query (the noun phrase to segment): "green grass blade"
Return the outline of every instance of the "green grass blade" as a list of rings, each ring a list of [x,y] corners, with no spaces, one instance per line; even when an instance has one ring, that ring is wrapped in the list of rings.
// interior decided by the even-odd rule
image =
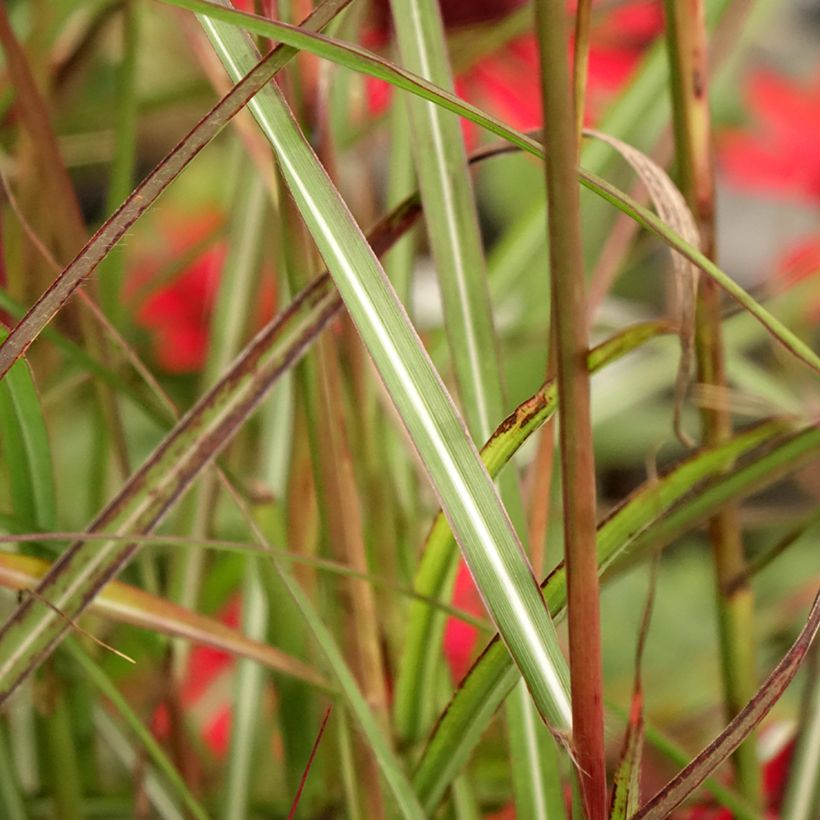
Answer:
[[[397,729],[402,736],[410,740],[419,740],[428,729],[430,721],[423,706],[434,701],[435,683],[438,678],[445,618],[422,602],[413,603],[408,613],[408,626],[397,674],[394,712]],[[558,402],[554,384],[550,382],[531,398],[519,406],[499,427],[482,449],[481,457],[491,476],[496,476],[529,436],[554,414]],[[416,592],[426,598],[450,598],[455,577],[458,553],[452,533],[444,516],[439,513],[427,537],[414,583]],[[594,371],[635,349],[645,342],[668,329],[656,322],[630,328],[595,348],[589,355],[589,368]]]
[[[8,467],[9,487],[13,509],[17,520],[28,522],[36,529],[47,530],[55,527],[56,517],[55,485],[49,440],[39,399],[32,374],[26,361],[18,361],[0,384],[0,440],[2,440],[4,459]]]
[[[118,73],[118,108],[115,126],[115,150],[106,199],[106,213],[113,212],[132,190],[136,159],[137,125],[139,103],[137,85],[138,78],[137,67],[139,49],[142,11],[142,0],[126,0],[122,8],[122,27],[123,51]],[[117,246],[110,254],[100,278],[100,300],[106,314],[117,327],[122,327],[125,314],[122,287],[125,269],[125,254],[123,246]]]
[[[493,618],[520,667],[541,713],[561,730],[567,730],[571,723],[566,666],[556,635],[515,532],[455,408],[377,260],[295,122],[278,89],[269,85],[248,105],[276,151],[286,181],[351,315],[419,452]],[[247,40],[235,27],[202,19],[222,60],[232,74],[240,74],[253,59]]]
[[[598,528],[598,556],[600,571],[605,571],[628,551],[637,556],[644,550],[669,543],[676,536],[701,522],[728,500],[737,499],[768,485],[820,454],[820,429],[813,425],[791,433],[792,423],[774,420],[739,433],[729,442],[714,449],[699,451],[656,482],[642,486],[619,506]],[[515,685],[518,675],[503,646],[496,640],[490,644],[456,693],[437,724],[413,778],[420,799],[427,810],[433,809],[477,742],[496,710]],[[564,567],[558,567],[541,586],[551,612],[556,618],[562,614],[566,601]],[[725,472],[741,460],[743,464],[730,473]]]
[[[418,98],[409,97],[394,104],[406,103],[413,136],[412,142],[428,237],[443,298],[444,323],[464,417],[473,440],[479,444],[489,437],[495,423],[505,412],[504,391],[488,291],[486,266],[466,152],[459,122],[440,107]],[[453,80],[445,34],[437,1],[423,0],[412,3],[396,0],[392,4],[393,22],[403,65],[452,92]],[[524,788],[516,789],[516,810],[524,817],[544,817],[542,773],[538,744],[533,742],[531,705],[519,700],[509,713],[511,752],[520,762],[520,769],[533,775]],[[527,530],[519,483],[514,473],[506,472],[498,490],[520,538]],[[430,692],[416,690],[417,712],[433,705]]]
[[[500,372],[486,280],[486,268],[467,159],[459,122],[440,107],[418,98],[397,99],[395,104],[407,103],[413,148],[427,231],[444,302],[444,318],[463,411],[468,428],[477,442],[486,440],[503,412]],[[425,0],[411,3],[395,0],[392,4],[392,17],[402,62],[406,68],[449,91],[453,90],[453,80],[438,3]]]

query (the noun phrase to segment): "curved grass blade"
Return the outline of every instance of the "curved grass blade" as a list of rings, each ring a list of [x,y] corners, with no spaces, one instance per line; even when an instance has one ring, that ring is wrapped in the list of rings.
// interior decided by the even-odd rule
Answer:
[[[429,728],[427,713],[429,705],[434,702],[435,683],[438,678],[445,621],[441,613],[432,610],[422,602],[411,604],[407,619],[408,625],[398,666],[395,695],[394,718],[397,732],[404,741],[418,741]],[[532,397],[520,405],[497,429],[481,450],[481,457],[490,475],[495,477],[529,436],[554,414],[557,404],[557,394],[554,382],[548,382]],[[427,536],[414,583],[415,591],[426,598],[450,598],[457,568],[458,550],[445,516],[439,512]],[[650,339],[672,329],[660,323],[648,323],[629,328],[593,349],[588,357],[588,365],[593,372],[635,349]]]
[[[701,248],[700,235],[693,216],[683,196],[663,168],[645,154],[623,141],[593,129],[585,129],[583,135],[602,141],[617,151],[635,171],[645,186],[656,210],[663,221],[694,247]],[[695,312],[700,271],[693,263],[673,250],[672,257],[675,282],[677,320],[681,349],[681,356],[675,386],[674,427],[677,437],[685,447],[692,447],[694,442],[684,431],[682,425],[682,407],[691,378],[694,360],[695,338]]]
[[[789,685],[805,657],[820,626],[820,593],[815,599],[805,625],[794,643],[750,701],[711,744],[650,800],[641,809],[635,816],[635,820],[661,820],[666,817],[720,765],[740,744],[768,713]]]
[[[23,360],[16,363],[0,384],[0,435],[5,460],[8,466],[8,478],[12,505],[16,519],[26,522],[35,529],[50,530],[56,521],[55,485],[49,440],[35,384],[27,362]]]
[[[256,662],[274,671],[294,677],[322,689],[331,689],[329,682],[313,668],[271,646],[248,638],[217,620],[187,609],[131,585],[113,581],[103,588],[90,606],[90,611],[117,621],[218,649]],[[0,586],[17,590],[29,590],[35,587],[49,571],[51,566],[48,562],[32,557],[0,552]]]
[[[203,16],[235,25],[261,36],[271,37],[320,57],[384,81],[434,103],[469,120],[537,157],[543,159],[543,147],[535,140],[505,124],[496,118],[444,90],[356,45],[345,43],[283,23],[240,12],[203,0],[160,0],[165,3],[199,13]],[[649,230],[712,278],[762,324],[772,336],[815,371],[820,372],[820,356],[759,304],[716,265],[665,224],[662,219],[637,203],[626,194],[589,171],[579,168],[579,179],[582,185],[609,202]]]
[[[29,310],[0,347],[0,380],[4,377],[14,362],[22,356],[37,336],[85,279],[89,277],[114,246],[199,152],[219,134],[232,117],[245,107],[249,99],[270,81],[295,55],[295,49],[280,45],[276,47],[244,76],[225,97],[221,99],[139,185],[128,198],[102,225],[60,275]],[[325,0],[304,23],[306,28],[323,28],[352,0]]]
[[[772,483],[816,457],[820,451],[820,428],[811,425],[794,432],[789,420],[773,420],[737,433],[727,444],[697,452],[656,481],[642,486],[618,506],[598,528],[598,560],[601,573],[617,563],[629,549],[631,556],[668,543],[676,536],[700,523],[728,500],[735,500]],[[462,766],[498,707],[515,686],[519,676],[501,643],[494,638],[476,663],[439,719],[413,777],[413,783],[426,810],[432,811]],[[563,567],[558,566],[541,585],[552,616],[561,617],[566,603],[566,587]]]
[[[287,184],[357,328],[420,455],[487,606],[524,677],[542,716],[564,733],[571,728],[567,667],[552,623],[517,536],[457,412],[403,308],[359,228],[296,123],[279,89],[269,85],[248,105],[276,152]],[[240,73],[253,56],[247,37],[233,26],[216,23],[203,18],[202,22],[229,73]]]

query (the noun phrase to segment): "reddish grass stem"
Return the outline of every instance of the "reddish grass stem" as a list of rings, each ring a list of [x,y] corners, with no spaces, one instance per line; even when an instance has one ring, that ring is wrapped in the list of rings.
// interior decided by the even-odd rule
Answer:
[[[562,0],[537,0],[535,7],[536,33],[540,43],[543,105],[545,113],[546,170],[553,311],[555,322],[557,376],[559,391],[561,468],[564,493],[564,534],[567,568],[573,737],[587,817],[593,820],[606,818],[606,777],[604,748],[598,575],[595,547],[596,498],[590,407],[589,376],[586,361],[588,343],[577,171],[577,142],[569,69],[565,6]]]

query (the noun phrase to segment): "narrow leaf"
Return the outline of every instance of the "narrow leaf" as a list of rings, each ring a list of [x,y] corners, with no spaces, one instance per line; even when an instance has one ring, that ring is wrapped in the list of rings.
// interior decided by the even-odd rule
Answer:
[[[37,529],[48,530],[54,526],[56,519],[55,485],[49,440],[37,390],[27,361],[23,360],[16,363],[0,385],[0,443],[9,472],[8,476],[12,505],[16,518]]]

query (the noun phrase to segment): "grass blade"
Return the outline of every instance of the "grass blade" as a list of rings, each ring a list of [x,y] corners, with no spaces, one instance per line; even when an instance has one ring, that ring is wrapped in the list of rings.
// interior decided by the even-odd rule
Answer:
[[[395,104],[407,103],[413,137],[412,144],[429,240],[443,299],[444,321],[464,419],[474,442],[481,443],[491,435],[495,421],[503,417],[506,407],[497,343],[489,297],[485,259],[467,158],[459,122],[438,106],[418,98],[410,97]],[[393,0],[392,17],[403,65],[446,89],[453,90],[453,77],[440,9],[436,0],[419,0],[413,3]],[[531,710],[524,688],[509,715],[511,754],[521,761],[521,770],[532,773],[535,779],[524,788],[516,788],[515,799],[517,810],[523,817],[544,817],[543,800],[536,799],[544,790],[540,781],[541,766],[538,744],[523,742],[534,735]],[[526,535],[524,509],[519,483],[514,472],[507,472],[499,484],[500,495],[520,538]],[[415,694],[420,710],[433,703],[419,690]]]
[[[312,667],[266,644],[251,639],[215,619],[187,609],[130,585],[112,581],[102,589],[90,607],[91,611],[117,621],[218,649],[253,661],[276,672],[291,676],[323,689],[331,688],[329,682]],[[17,590],[27,590],[36,586],[50,569],[50,563],[36,558],[0,552],[0,586]]]
[[[652,557],[648,594],[639,630],[632,699],[620,761],[614,774],[610,813],[611,820],[629,820],[639,807],[640,801],[640,788],[644,734],[644,700],[642,678],[643,655],[649,628],[656,589],[659,560],[659,553]]]

